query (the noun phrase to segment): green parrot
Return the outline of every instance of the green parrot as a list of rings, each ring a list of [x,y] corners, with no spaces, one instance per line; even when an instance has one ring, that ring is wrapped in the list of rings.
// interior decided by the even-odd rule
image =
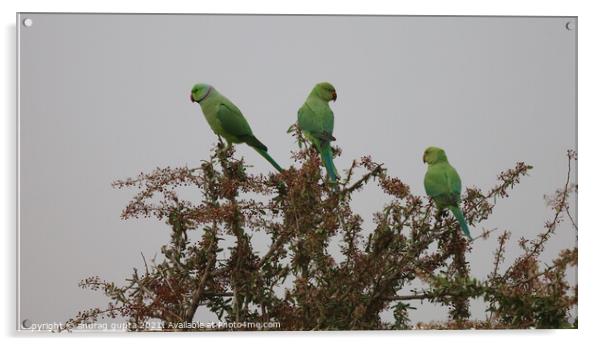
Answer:
[[[334,115],[329,105],[329,101],[336,101],[337,95],[335,88],[329,82],[323,82],[315,85],[304,103],[298,111],[298,124],[304,135],[316,148],[320,154],[322,162],[326,169],[331,182],[336,182],[338,178],[338,174],[335,166],[334,166],[332,149],[329,142],[336,140],[332,135],[334,126]]]
[[[274,168],[280,172],[283,170],[267,152],[268,148],[255,137],[247,121],[240,111],[231,101],[221,94],[211,85],[199,83],[193,86],[190,96],[191,101],[200,104],[203,113],[213,132],[227,141],[229,147],[234,143],[245,143],[254,149],[271,164]]]
[[[446,208],[449,209],[458,221],[462,230],[467,237],[472,240],[469,229],[461,209],[460,210],[461,196],[461,179],[454,167],[449,164],[445,151],[443,149],[435,147],[428,147],[423,154],[423,162],[428,163],[428,168],[424,178],[424,185],[427,195],[433,198],[438,209],[442,210]]]

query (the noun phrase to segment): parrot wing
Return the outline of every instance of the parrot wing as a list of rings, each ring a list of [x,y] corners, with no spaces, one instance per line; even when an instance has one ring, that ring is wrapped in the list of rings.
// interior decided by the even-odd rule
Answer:
[[[334,164],[332,150],[330,144],[331,141],[335,140],[332,134],[334,124],[332,112],[325,114],[313,110],[306,101],[298,112],[298,125],[317,149],[321,156],[322,162],[326,169],[331,182],[336,182],[338,178],[338,174]],[[327,119],[331,117],[331,121]]]
[[[427,194],[435,200],[440,206],[445,207],[459,204],[460,199],[461,183],[456,171],[449,165],[438,165],[428,168],[424,181],[424,186]]]
[[[333,121],[329,122],[326,118],[320,116],[315,112],[305,102],[298,112],[298,123],[301,129],[313,137],[321,142],[321,144],[326,144],[337,139],[332,136],[333,125]]]
[[[249,136],[253,135],[252,131],[248,123],[238,108],[232,104],[225,103],[221,103],[218,107],[217,114],[217,118],[220,122],[220,124],[224,131],[231,135],[238,137]]]
[[[424,180],[424,184],[425,190],[428,196],[435,197],[446,193],[448,189],[448,186],[446,182],[445,172],[438,167],[428,167]]]
[[[238,138],[242,142],[244,142],[251,146],[262,150],[267,151],[267,147],[254,136],[248,123],[238,108],[232,104],[223,103],[219,105],[217,113],[217,118],[220,122],[222,129],[229,134]]]
[[[445,170],[445,176],[448,187],[448,191],[452,198],[451,199],[454,205],[459,205],[460,203],[462,186],[461,188],[461,180],[457,172],[454,167],[448,164]]]

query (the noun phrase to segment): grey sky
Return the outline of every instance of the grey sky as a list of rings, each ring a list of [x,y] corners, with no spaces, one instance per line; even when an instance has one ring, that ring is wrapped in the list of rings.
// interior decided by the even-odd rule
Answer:
[[[296,112],[314,83],[328,80],[336,86],[339,98],[334,105],[336,143],[343,148],[343,155],[334,162],[341,171],[354,159],[369,154],[409,185],[414,193],[423,194],[422,181],[425,169],[420,156],[429,145],[444,147],[466,186],[491,187],[498,173],[523,160],[536,168],[497,208],[490,220],[476,226],[472,233],[478,235],[484,227],[513,231],[512,247],[520,236],[535,237],[550,214],[542,196],[562,186],[566,172],[566,149],[576,149],[576,30],[567,30],[565,24],[576,18],[242,16],[179,15],[85,15],[31,14],[20,17],[34,20],[30,28],[20,27],[21,187],[20,318],[38,322],[62,322],[83,308],[106,304],[105,297],[76,287],[79,280],[92,274],[121,283],[141,261],[140,252],[151,258],[169,238],[168,227],[154,219],[122,221],[118,217],[134,190],[112,190],[110,182],[161,166],[198,165],[216,139],[202,116],[200,108],[188,101],[189,88],[198,81],[212,84],[243,111],[258,138],[268,146],[272,156],[284,167],[290,164],[289,154],[296,144],[285,131],[296,119]],[[482,279],[490,269],[496,236],[475,242],[470,260],[473,275]],[[386,202],[376,188],[368,188],[355,198],[354,205],[370,227],[371,214]],[[543,256],[547,259],[575,243],[575,234],[563,225]],[[445,307],[420,305],[412,317],[424,321],[446,319]],[[251,149],[238,145],[237,150],[259,172],[267,172],[272,168]],[[256,235],[253,242],[261,252],[267,245],[267,238]],[[517,252],[508,253],[508,263]]]

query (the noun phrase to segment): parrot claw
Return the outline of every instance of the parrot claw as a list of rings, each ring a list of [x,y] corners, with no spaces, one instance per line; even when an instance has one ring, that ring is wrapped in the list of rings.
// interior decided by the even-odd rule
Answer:
[[[435,213],[435,217],[437,220],[441,220],[448,217],[449,213],[446,209],[442,209],[444,210],[438,210],[436,214]]]

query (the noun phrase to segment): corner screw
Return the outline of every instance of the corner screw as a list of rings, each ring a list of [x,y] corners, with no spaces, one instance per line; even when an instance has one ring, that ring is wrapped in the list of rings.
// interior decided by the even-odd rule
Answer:
[[[566,22],[565,27],[567,30],[572,31],[575,27],[575,26],[574,22],[570,21],[568,22]]]

